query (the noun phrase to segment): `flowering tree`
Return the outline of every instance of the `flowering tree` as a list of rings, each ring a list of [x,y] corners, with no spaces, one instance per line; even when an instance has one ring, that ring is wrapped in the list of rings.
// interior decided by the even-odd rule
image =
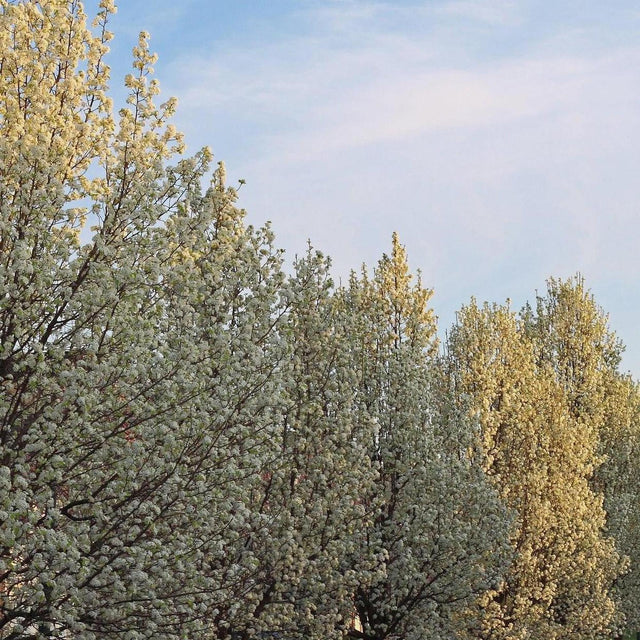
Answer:
[[[472,638],[605,638],[614,622],[614,607],[610,587],[620,568],[612,541],[604,537],[605,514],[600,497],[593,492],[589,483],[597,461],[597,435],[573,418],[567,408],[567,398],[549,366],[538,364],[534,348],[514,314],[507,307],[489,306],[479,307],[473,302],[461,311],[449,338],[448,351],[450,374],[461,397],[469,399],[471,411],[480,422],[484,466],[503,499],[517,514],[511,534],[514,561],[503,582],[479,598],[483,613],[479,626],[469,629]]]
[[[559,384],[565,389],[568,411],[583,429],[592,432],[597,439],[597,452],[601,461],[591,480],[593,489],[604,496],[604,505],[607,515],[607,531],[615,540],[618,552],[629,561],[629,567],[615,582],[614,593],[626,626],[632,630],[640,628],[640,544],[638,515],[640,506],[639,468],[640,440],[638,413],[640,407],[637,387],[630,376],[620,372],[620,359],[623,346],[608,326],[607,316],[597,305],[593,297],[586,289],[583,279],[579,276],[565,281],[549,279],[545,296],[538,296],[535,308],[526,308],[523,315],[527,333],[534,341],[540,366],[550,366]]]
[[[0,638],[253,638],[273,634],[291,637],[442,638],[466,633],[479,638],[599,638],[614,619],[609,587],[621,568],[610,540],[603,537],[604,515],[597,492],[603,493],[620,552],[637,559],[637,391],[617,370],[616,349],[599,313],[578,286],[555,284],[520,324],[508,310],[465,308],[452,334],[447,359],[438,358],[429,291],[414,283],[398,238],[372,275],[353,276],[347,288],[334,291],[326,258],[310,250],[286,278],[271,230],[248,227],[220,162],[205,190],[212,159],[207,149],[185,159],[181,137],[169,123],[176,101],[158,105],[147,34],[141,34],[134,56],[126,106],[115,115],[107,92],[110,0],[103,0],[91,28],[78,0],[0,0]],[[629,621],[638,596],[636,567],[616,588]]]
[[[467,450],[473,445],[471,425],[447,398],[448,393],[439,376],[436,365],[435,319],[427,304],[432,292],[423,288],[419,280],[413,285],[404,249],[394,233],[391,255],[383,257],[370,280],[365,271],[360,279],[353,276],[348,289],[343,292],[344,306],[353,310],[352,351],[358,371],[357,397],[363,411],[377,423],[378,433],[368,443],[368,454],[379,473],[373,502],[377,510],[373,526],[367,530],[360,556],[378,560],[379,569],[370,582],[361,584],[355,595],[355,605],[363,630],[352,630],[353,637],[381,640],[385,638],[434,638],[451,637],[471,608],[475,596],[497,580],[504,567],[507,516],[479,465]]]
[[[333,286],[328,274],[329,262],[320,254],[309,249],[307,255],[295,262],[295,272],[282,289],[285,313],[278,329],[287,354],[282,370],[282,418],[273,465],[263,477],[254,497],[256,527],[247,543],[259,563],[252,595],[256,602],[252,615],[237,621],[236,629],[248,637],[259,631],[284,633],[288,637],[323,638],[340,636],[351,623],[353,604],[352,596],[357,584],[366,578],[363,564],[356,573],[347,560],[354,555],[358,538],[369,521],[364,499],[375,476],[369,460],[362,448],[363,434],[371,431],[371,424],[359,419],[353,394],[354,376],[349,357],[347,326],[344,316],[333,300]]]
[[[169,168],[167,160],[182,149],[180,137],[168,123],[175,102],[156,107],[157,84],[150,77],[153,60],[144,33],[134,53],[134,73],[127,77],[128,105],[115,120],[106,91],[108,71],[103,59],[110,36],[105,25],[112,3],[103,1],[93,36],[78,1],[0,2],[0,131],[0,386],[0,634],[8,639],[31,635],[92,637],[183,637],[188,634],[225,636],[235,602],[241,602],[256,563],[237,548],[248,491],[268,463],[270,434],[279,420],[273,415],[278,349],[272,337],[281,276],[279,255],[271,248],[271,232],[246,229],[220,168],[209,191],[202,196],[199,185],[211,158],[206,150]],[[90,242],[80,240],[87,220],[95,224]]]

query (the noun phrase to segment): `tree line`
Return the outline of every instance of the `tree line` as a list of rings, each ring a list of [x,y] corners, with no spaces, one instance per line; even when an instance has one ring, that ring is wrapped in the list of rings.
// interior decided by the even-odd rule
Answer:
[[[0,639],[51,637],[88,639],[291,638],[546,640],[611,638],[640,627],[639,398],[636,382],[620,370],[621,344],[580,277],[548,281],[546,291],[522,310],[472,301],[461,309],[443,344],[439,344],[429,291],[411,270],[398,236],[374,268],[354,272],[343,287],[332,283],[329,259],[310,247],[288,273],[270,227],[249,226],[224,173],[207,148],[184,158],[182,137],[170,123],[175,100],[158,105],[147,34],[141,34],[126,83],[128,103],[116,113],[108,94],[108,17],[115,9],[111,0],[103,0],[91,25],[77,0],[0,0]]]

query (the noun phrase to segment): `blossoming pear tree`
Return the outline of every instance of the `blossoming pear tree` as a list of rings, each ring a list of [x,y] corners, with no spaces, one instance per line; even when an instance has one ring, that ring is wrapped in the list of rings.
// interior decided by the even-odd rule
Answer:
[[[353,392],[354,376],[350,361],[350,344],[344,315],[334,302],[328,260],[310,248],[307,254],[295,262],[294,272],[282,289],[285,313],[279,326],[279,333],[286,350],[286,361],[282,367],[282,421],[272,468],[262,477],[262,485],[255,495],[256,515],[263,525],[256,528],[246,546],[255,553],[259,565],[253,593],[257,601],[251,616],[238,621],[238,631],[248,637],[256,633],[283,633],[286,637],[339,638],[351,625],[354,589],[367,578],[363,565],[356,570],[348,565],[348,559],[354,554],[359,537],[370,521],[363,498],[370,489],[375,473],[361,444],[372,425],[359,419]]]
[[[592,488],[602,495],[607,516],[607,533],[615,539],[617,549],[629,564],[626,571],[616,579],[613,592],[622,616],[621,624],[631,630],[640,629],[640,503],[639,468],[640,444],[639,397],[637,386],[630,376],[619,369],[623,345],[608,325],[608,318],[586,288],[582,277],[577,276],[566,280],[549,279],[545,295],[537,296],[535,308],[527,307],[523,313],[526,330],[533,340],[541,366],[551,366],[558,382],[565,390],[568,410],[581,428],[590,431],[597,440],[598,464],[591,479]]]
[[[153,60],[144,33],[134,51],[133,73],[127,77],[128,103],[116,117],[107,94],[107,16],[114,6],[104,0],[92,31],[78,1],[0,2],[0,338],[0,633],[4,639],[37,635],[85,638],[133,637],[225,637],[235,601],[240,603],[256,563],[235,544],[245,529],[244,514],[248,491],[268,464],[270,433],[279,421],[273,416],[278,352],[273,320],[281,278],[279,254],[271,248],[271,233],[247,228],[219,169],[207,194],[199,193],[211,157],[207,150],[168,165],[182,149],[181,138],[167,121],[176,107],[173,100],[156,107],[157,84],[151,77]]]
[[[115,111],[109,96],[108,19],[115,8],[111,0],[101,0],[91,25],[79,0],[0,0],[0,639],[73,638],[80,640],[309,638],[542,640],[597,639],[636,623],[639,604],[638,391],[631,379],[619,373],[619,345],[580,281],[550,282],[547,295],[519,318],[505,307],[464,307],[440,356],[429,291],[409,273],[405,249],[394,234],[391,255],[336,290],[331,281],[328,259],[310,249],[287,276],[271,228],[249,226],[221,162],[214,166],[208,148],[185,158],[182,137],[170,123],[176,100],[159,103],[148,34],[139,35],[123,108]]]
[[[367,444],[368,455],[378,471],[374,504],[378,510],[372,527],[366,532],[361,555],[378,561],[380,570],[369,583],[362,583],[355,593],[355,606],[363,629],[352,631],[352,636],[372,640],[391,638],[432,638],[453,637],[476,595],[497,580],[505,566],[505,542],[508,517],[478,462],[466,450],[473,445],[470,424],[448,399],[438,372],[436,353],[435,319],[428,303],[432,292],[424,288],[419,279],[414,283],[408,267],[405,250],[394,233],[391,254],[382,257],[371,279],[365,271],[359,279],[354,275],[343,294],[345,307],[353,309],[352,352],[359,376],[355,392],[363,411],[376,421],[379,430]]]
[[[575,419],[568,410],[565,390],[557,383],[552,368],[537,362],[535,350],[515,314],[507,307],[485,305],[481,307],[473,302],[460,312],[449,339],[448,350],[450,372],[458,393],[470,403],[470,411],[481,424],[481,449],[485,468],[504,501],[517,515],[511,534],[514,561],[503,582],[480,597],[482,612],[480,624],[469,629],[469,637],[514,639],[605,638],[615,624],[615,610],[611,587],[621,568],[612,540],[604,535],[605,515],[601,498],[589,486],[593,471],[598,463],[597,440],[595,432]]]

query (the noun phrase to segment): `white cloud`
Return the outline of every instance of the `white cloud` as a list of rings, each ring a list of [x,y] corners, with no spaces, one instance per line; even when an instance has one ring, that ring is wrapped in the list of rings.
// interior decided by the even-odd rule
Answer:
[[[302,251],[307,236],[334,257],[338,274],[365,261],[371,264],[388,245],[391,231],[397,229],[408,246],[412,265],[424,269],[426,281],[436,286],[436,302],[448,323],[454,308],[469,294],[495,299],[530,295],[550,275],[569,275],[581,269],[596,288],[606,281],[640,282],[640,269],[634,240],[640,233],[636,202],[640,201],[638,140],[640,132],[640,47],[602,46],[591,51],[585,46],[590,32],[577,28],[570,38],[553,31],[517,51],[474,57],[473,48],[486,28],[522,30],[523,6],[510,2],[461,2],[438,5],[447,22],[429,21],[439,13],[432,8],[417,11],[413,23],[407,6],[394,11],[391,4],[347,2],[324,5],[321,10],[300,16],[304,31],[258,46],[246,41],[242,48],[222,47],[209,57],[176,59],[170,89],[181,98],[181,123],[193,141],[212,143],[217,154],[226,160],[230,174],[248,179],[241,200],[256,222],[272,218],[279,243],[291,251]],[[451,22],[463,14],[473,24],[465,28],[465,42],[450,40]],[[635,355],[640,370],[640,344]]]
[[[377,31],[369,24],[369,29],[357,34],[346,45],[333,42],[334,32],[321,32],[302,37],[293,37],[262,48],[217,52],[213,58],[178,59],[175,71],[181,78],[174,86],[189,121],[213,118],[220,111],[240,121],[265,123],[260,137],[270,145],[277,139],[280,160],[298,161],[298,154],[323,153],[450,128],[470,128],[509,123],[564,112],[579,120],[582,112],[593,112],[587,101],[600,101],[598,84],[621,76],[630,87],[637,77],[632,61],[638,61],[638,51],[617,52],[613,56],[597,59],[555,55],[549,52],[470,67],[446,66],[421,36],[409,37]],[[373,8],[346,2],[346,23],[361,12],[373,13]],[[463,6],[485,3],[458,2],[445,5],[441,10],[461,10]],[[514,3],[488,3],[486,7],[510,6]],[[340,13],[334,5],[331,14]]]
[[[521,24],[523,20],[522,9],[521,3],[518,3],[512,0],[455,0],[444,4],[436,8],[437,13],[459,18],[473,20],[491,25],[513,26]]]

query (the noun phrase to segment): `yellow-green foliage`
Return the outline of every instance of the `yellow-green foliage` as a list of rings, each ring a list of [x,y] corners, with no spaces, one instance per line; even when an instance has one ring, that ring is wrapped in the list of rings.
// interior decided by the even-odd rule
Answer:
[[[569,411],[566,392],[556,380],[552,368],[537,362],[533,343],[525,334],[515,315],[508,307],[490,306],[479,307],[473,302],[461,311],[451,335],[449,350],[450,363],[460,397],[468,398],[471,412],[480,421],[484,466],[507,505],[516,511],[517,517],[511,536],[515,557],[512,567],[501,585],[481,597],[484,614],[483,624],[470,635],[485,638],[524,639],[595,638],[604,637],[613,621],[615,608],[611,596],[611,585],[619,570],[618,558],[611,540],[604,536],[605,516],[601,498],[592,491],[589,482],[598,463],[598,440],[595,431],[574,418]]]
[[[640,399],[637,386],[630,376],[619,371],[620,358],[623,347],[608,325],[608,318],[585,287],[582,277],[565,280],[549,279],[546,295],[538,297],[535,309],[527,308],[523,315],[526,331],[534,343],[539,368],[551,368],[558,384],[564,389],[567,409],[581,431],[590,434],[595,441],[600,463],[591,479],[591,487],[604,498],[608,533],[615,538],[617,548],[628,566],[626,572],[616,581],[614,593],[620,613],[620,623],[632,629],[639,628],[640,623],[638,587],[640,583],[640,544],[638,491],[640,478],[640,422],[638,418]]]

